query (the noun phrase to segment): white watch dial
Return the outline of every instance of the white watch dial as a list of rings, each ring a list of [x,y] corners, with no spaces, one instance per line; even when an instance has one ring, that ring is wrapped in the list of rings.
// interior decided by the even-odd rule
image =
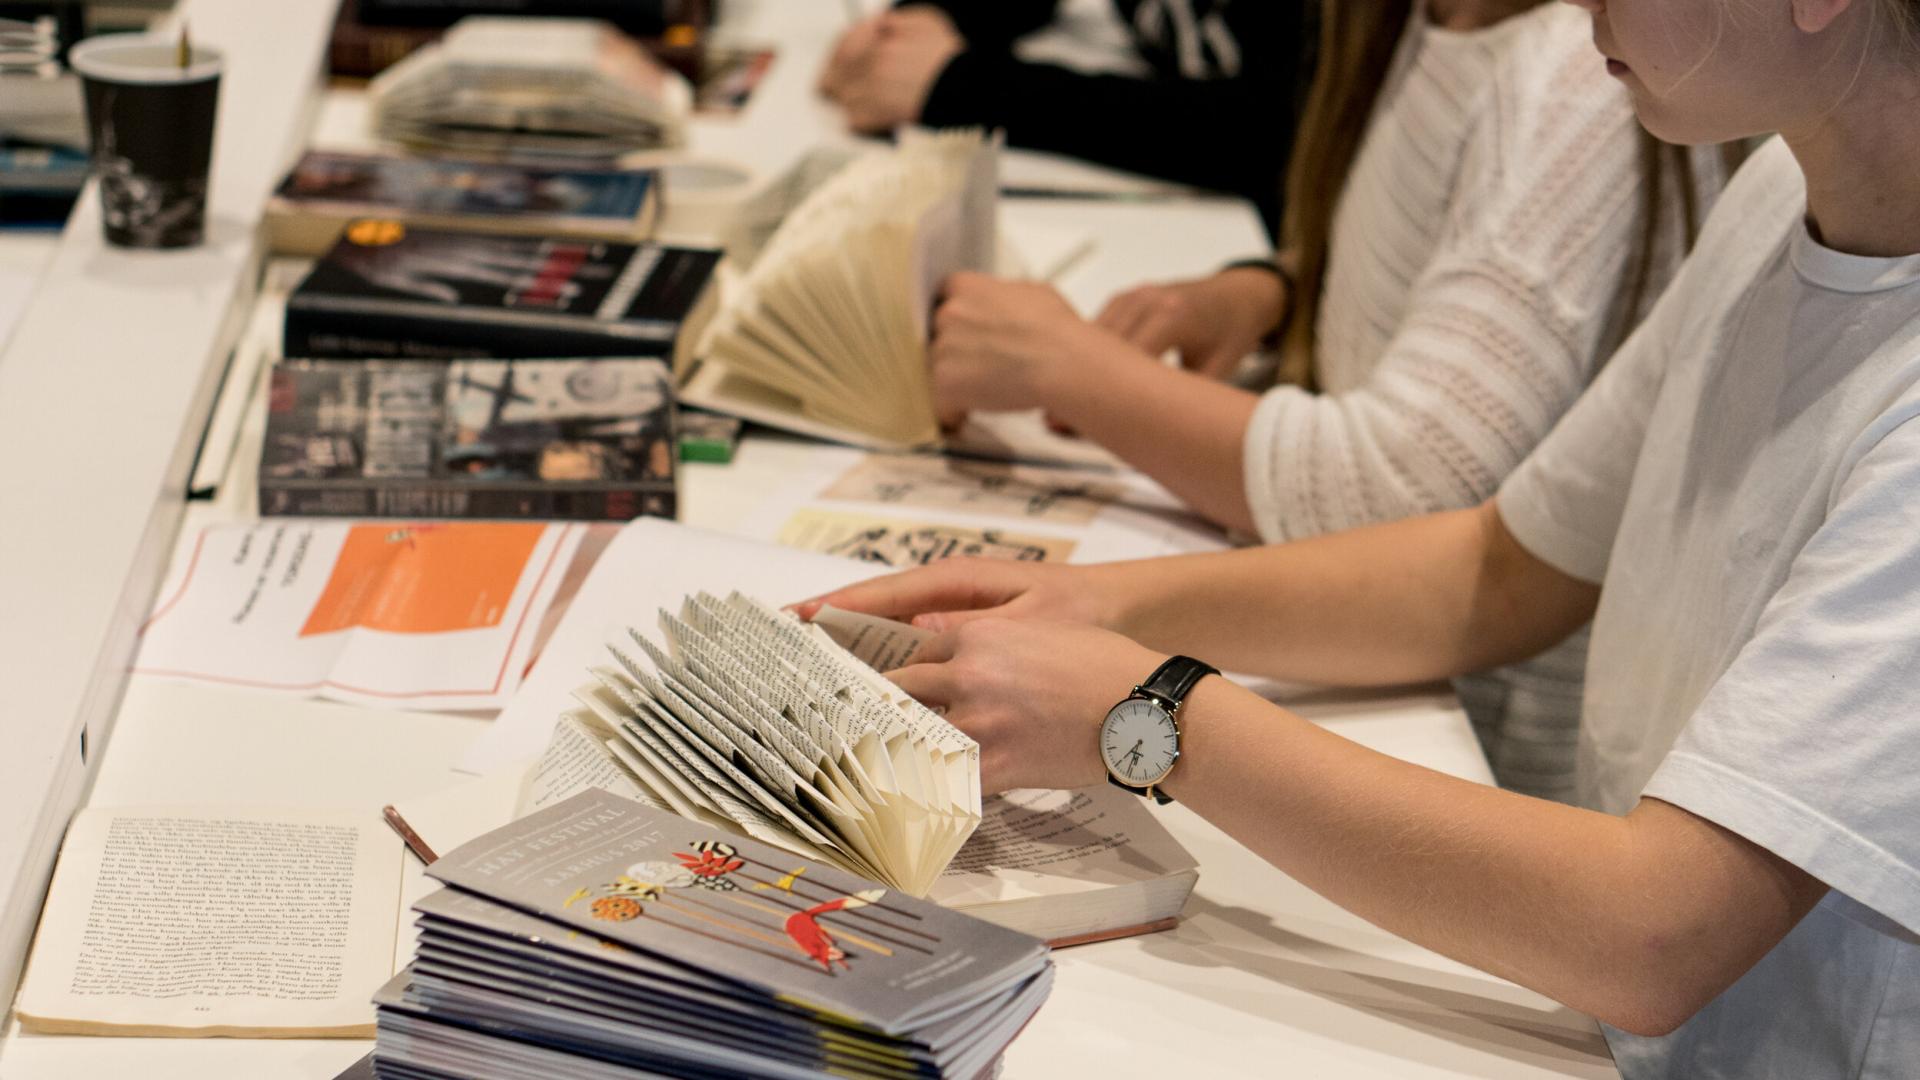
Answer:
[[[1110,772],[1129,786],[1143,787],[1160,782],[1172,768],[1179,751],[1178,729],[1173,718],[1158,702],[1131,697],[1111,709],[1102,724],[1100,734],[1101,754]]]

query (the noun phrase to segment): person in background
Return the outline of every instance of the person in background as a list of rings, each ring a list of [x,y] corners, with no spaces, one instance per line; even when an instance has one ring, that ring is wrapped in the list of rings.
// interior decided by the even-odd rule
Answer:
[[[946,283],[930,346],[936,407],[948,423],[973,410],[1043,408],[1224,526],[1279,542],[1483,501],[1575,399],[1670,279],[1725,171],[1717,153],[1694,153],[1658,142],[1637,125],[1628,96],[1593,55],[1580,13],[1542,0],[1381,0],[1325,8],[1317,72],[1293,155],[1282,252],[1202,279],[1122,294],[1094,321],[1081,320],[1050,286],[963,274]],[[1535,795],[1570,796],[1585,640],[1581,638],[1515,669],[1456,681],[1501,784]],[[1264,340],[1278,342],[1285,384],[1261,394],[1218,379]],[[1155,362],[1166,349],[1178,351],[1188,371]]]
[[[1127,782],[1157,785],[1303,883],[1389,930],[1598,1017],[1626,1080],[1808,1080],[1913,1077],[1920,1060],[1920,698],[1920,210],[1920,1],[1898,0],[1577,0],[1591,16],[1593,41],[1649,129],[1671,141],[1706,144],[1781,132],[1744,164],[1712,211],[1693,254],[1649,317],[1547,439],[1481,506],[1253,550],[1088,567],[949,564],[861,584],[827,598],[839,608],[904,618],[941,631],[894,680],[980,741],[984,787],[1074,787],[1103,781],[1116,758],[1097,737],[1104,711],[1173,652],[1194,652],[1225,668],[1292,680],[1381,685],[1443,676],[1535,653],[1591,618],[1592,648],[1579,760],[1580,809],[1473,784],[1373,753],[1201,669],[1177,714],[1172,771]]]
[[[855,131],[882,135],[903,124],[1003,129],[1012,145],[1072,155],[1097,163],[1246,197],[1259,207],[1271,233],[1276,228],[1286,157],[1310,56],[1309,10],[1317,0],[1114,0],[1114,7],[1150,77],[1087,73],[1015,58],[1014,41],[1054,21],[1060,0],[910,0],[855,24],[838,43],[820,79],[820,91],[843,106]]]

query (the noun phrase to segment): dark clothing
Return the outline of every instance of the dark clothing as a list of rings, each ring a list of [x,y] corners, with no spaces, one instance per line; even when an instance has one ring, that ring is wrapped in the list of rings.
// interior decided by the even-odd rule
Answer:
[[[1152,76],[1148,78],[1084,74],[1059,66],[1018,61],[1010,52],[1013,41],[1050,23],[1059,0],[909,0],[945,10],[969,45],[940,74],[923,108],[920,121],[930,126],[980,126],[1005,129],[1010,144],[1071,155],[1094,162],[1247,197],[1259,207],[1271,233],[1276,232],[1286,163],[1307,82],[1315,34],[1309,22],[1307,0],[1111,0]]]

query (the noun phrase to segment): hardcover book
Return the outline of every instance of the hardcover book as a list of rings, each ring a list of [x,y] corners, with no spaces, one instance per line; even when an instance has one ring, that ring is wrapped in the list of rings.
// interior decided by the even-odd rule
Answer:
[[[418,903],[420,942],[414,965],[375,997],[380,1014],[375,1075],[484,1078],[531,1075],[970,1077],[988,1075],[1005,1047],[1039,1008],[1051,986],[1052,967],[1042,942],[897,893],[883,885],[602,792],[587,792],[465,844],[433,864],[428,873],[450,887]]]
[[[412,360],[613,356],[669,357],[677,365],[710,316],[717,251],[538,236],[506,236],[414,227],[385,219],[354,222],[288,298],[282,352],[287,357]]]
[[[603,170],[515,165],[314,151],[304,155],[267,203],[266,218],[272,250],[285,254],[318,257],[330,250],[352,220],[386,217],[412,225],[490,233],[547,235],[620,241],[639,241],[650,235],[658,212],[658,183],[651,170]]]
[[[628,520],[639,515],[674,516],[676,469],[673,397],[667,366],[654,358],[607,359],[411,361],[289,360],[276,365],[271,376],[266,437],[258,476],[261,513],[272,515]]]

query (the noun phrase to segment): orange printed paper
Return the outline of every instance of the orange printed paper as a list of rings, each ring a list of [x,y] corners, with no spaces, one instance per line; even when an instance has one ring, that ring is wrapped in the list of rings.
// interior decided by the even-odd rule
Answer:
[[[303,638],[358,627],[394,633],[425,634],[494,627],[502,621],[525,568],[546,527],[541,524],[458,524],[397,526],[365,525],[351,528],[325,588],[300,632]]]

